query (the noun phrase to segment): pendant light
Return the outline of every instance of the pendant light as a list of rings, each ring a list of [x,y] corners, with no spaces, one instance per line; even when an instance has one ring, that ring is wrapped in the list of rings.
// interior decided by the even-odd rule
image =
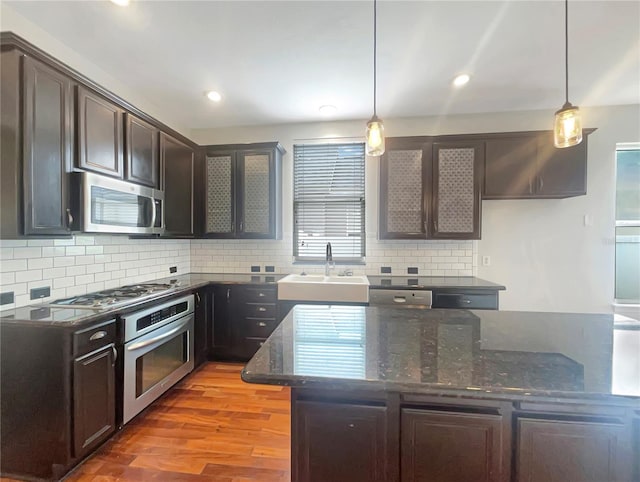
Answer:
[[[377,25],[377,0],[374,0],[374,26],[373,30],[374,34],[373,51],[373,109],[373,117],[367,122],[366,139],[366,153],[370,156],[379,156],[383,154],[385,149],[384,127],[381,119],[378,118],[376,114],[376,65],[377,47],[376,43]]]
[[[578,107],[571,104],[568,99],[568,0],[565,0],[565,95],[565,103],[560,110],[555,113],[554,136],[554,143],[555,147],[560,148],[570,147],[579,144],[582,140],[582,121]]]

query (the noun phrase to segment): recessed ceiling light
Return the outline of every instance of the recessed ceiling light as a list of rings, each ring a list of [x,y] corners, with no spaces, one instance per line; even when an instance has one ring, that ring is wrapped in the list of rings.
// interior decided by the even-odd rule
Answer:
[[[460,87],[468,83],[470,79],[470,75],[466,74],[461,74],[457,76],[456,76],[453,81],[453,85],[456,87]]]
[[[220,102],[222,98],[220,93],[219,93],[216,91],[210,91],[206,93],[206,95],[208,98],[210,100],[214,102]]]
[[[130,2],[129,0],[109,0],[113,3],[121,7],[128,6]]]
[[[319,107],[319,111],[322,115],[327,116],[334,115],[337,111],[337,106],[333,105],[326,104]]]

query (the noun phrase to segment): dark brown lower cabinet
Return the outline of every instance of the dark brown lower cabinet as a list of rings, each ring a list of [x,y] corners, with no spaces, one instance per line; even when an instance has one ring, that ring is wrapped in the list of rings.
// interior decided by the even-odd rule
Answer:
[[[293,467],[292,480],[300,482],[380,482],[388,480],[386,476],[387,447],[386,442],[386,408],[380,406],[352,405],[348,404],[300,401],[295,404],[292,427]]]
[[[502,438],[502,416],[471,413],[455,413],[416,409],[402,409],[401,414],[401,482],[417,482],[421,481],[456,482],[463,481],[486,482],[509,480],[508,474],[503,474],[503,459],[508,456]]]
[[[115,348],[112,343],[102,348],[74,360],[73,378],[74,412],[73,420],[74,432],[74,455],[79,458],[91,451],[115,431],[116,422],[115,417]]]
[[[633,451],[629,427],[622,424],[595,422],[548,420],[520,418],[517,425],[517,482],[626,482],[634,479],[632,472]]]

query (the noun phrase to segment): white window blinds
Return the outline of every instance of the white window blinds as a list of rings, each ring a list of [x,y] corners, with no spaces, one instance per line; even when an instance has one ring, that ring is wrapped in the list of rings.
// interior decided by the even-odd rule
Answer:
[[[326,244],[331,242],[334,261],[358,262],[365,258],[365,202],[364,198],[365,186],[364,172],[365,150],[365,143],[349,143],[347,144],[328,144],[294,145],[294,255],[297,260],[325,261]]]

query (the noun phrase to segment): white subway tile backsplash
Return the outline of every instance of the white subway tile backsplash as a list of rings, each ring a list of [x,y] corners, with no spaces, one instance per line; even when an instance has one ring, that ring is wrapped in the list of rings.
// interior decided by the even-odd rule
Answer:
[[[14,248],[14,259],[35,258],[42,256],[42,247],[24,247],[22,248]]]
[[[28,264],[27,269],[32,270],[32,269],[53,268],[53,258],[46,258],[34,258],[28,259]]]
[[[66,248],[66,253],[65,251],[66,256],[80,256],[85,254],[85,247],[83,246],[70,246]]]
[[[35,270],[20,271],[15,273],[15,279],[18,283],[22,282],[26,282],[38,280],[42,279],[42,269],[37,269]]]
[[[10,290],[16,294],[16,306],[32,303],[28,298],[27,283],[50,283],[52,288],[50,300],[169,276],[169,266],[177,266],[179,274],[191,272],[248,273],[251,265],[260,265],[264,274],[266,265],[273,266],[276,274],[305,271],[311,273],[322,273],[325,267],[317,265],[294,264],[292,253],[292,240],[290,235],[278,241],[232,240],[143,240],[114,235],[80,235],[69,239],[41,240],[47,242],[28,245],[24,240],[0,240],[0,279],[3,291]],[[355,274],[379,275],[381,266],[391,266],[393,275],[407,276],[407,266],[419,268],[418,276],[472,276],[477,268],[477,243],[472,241],[393,241],[376,239],[376,233],[370,233],[366,240],[367,248],[366,265],[351,265]],[[345,268],[339,265],[336,270]]]

